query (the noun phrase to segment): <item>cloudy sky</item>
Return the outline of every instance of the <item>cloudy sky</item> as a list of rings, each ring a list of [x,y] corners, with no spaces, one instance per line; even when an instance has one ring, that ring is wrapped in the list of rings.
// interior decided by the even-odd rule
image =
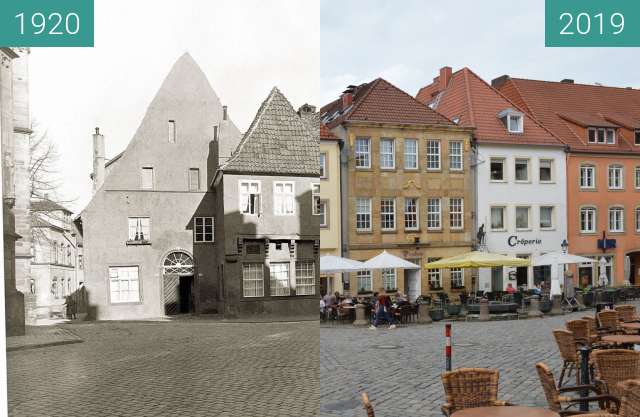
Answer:
[[[521,77],[559,81],[564,78],[572,78],[581,83],[601,83],[607,85],[640,88],[640,73],[637,69],[640,59],[637,48],[544,48],[544,0],[509,2],[494,0],[460,0],[453,2],[430,0],[358,0],[342,1],[337,8],[337,0],[321,0],[321,84],[323,104],[335,99],[347,85],[369,81],[380,76],[413,95],[437,75],[439,68],[447,65],[456,70],[466,65],[488,81],[503,74]]]
[[[199,64],[222,102],[229,106],[230,116],[242,131],[247,128],[259,106],[274,85],[279,87],[296,108],[305,102],[318,103],[320,98],[319,23],[319,4],[317,0],[253,0],[231,1],[177,0],[95,0],[95,48],[33,48],[30,59],[31,93],[31,110],[40,130],[46,130],[58,147],[62,198],[74,201],[68,205],[76,212],[84,207],[91,197],[91,134],[97,125],[105,135],[107,158],[123,150],[133,135],[154,95],[175,61],[187,50]]]

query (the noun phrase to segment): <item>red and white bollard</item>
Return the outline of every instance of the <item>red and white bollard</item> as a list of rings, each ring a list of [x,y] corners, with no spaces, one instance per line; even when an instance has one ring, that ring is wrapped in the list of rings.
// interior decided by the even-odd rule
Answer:
[[[445,333],[446,343],[445,347],[446,367],[446,371],[451,371],[452,366],[451,357],[452,359],[452,354],[451,331],[451,325],[452,324],[448,323],[445,326]]]

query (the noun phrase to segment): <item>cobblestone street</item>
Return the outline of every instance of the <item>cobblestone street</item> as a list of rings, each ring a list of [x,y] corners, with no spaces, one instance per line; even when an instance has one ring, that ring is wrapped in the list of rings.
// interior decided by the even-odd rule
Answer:
[[[85,323],[59,326],[83,339],[83,343],[8,352],[9,410],[11,416],[222,416],[226,417],[275,416],[317,416],[319,394],[318,377],[319,332],[317,322],[285,323],[225,323],[196,320],[188,321],[127,323],[119,322]]]
[[[382,327],[377,330],[338,325],[321,327],[320,375],[321,379],[321,416],[364,416],[360,400],[360,392],[367,391],[375,408],[376,416],[386,417],[409,416],[441,416],[440,406],[445,402],[440,375],[444,370],[445,325],[441,322],[430,325],[412,325],[391,330]],[[534,365],[541,360],[551,367],[557,380],[560,373],[561,363],[552,333],[554,328],[562,328],[568,319],[594,314],[593,310],[582,312],[539,319],[481,322],[456,322],[452,323],[453,345],[453,367],[486,367],[497,368],[501,371],[499,398],[521,405],[547,406]]]

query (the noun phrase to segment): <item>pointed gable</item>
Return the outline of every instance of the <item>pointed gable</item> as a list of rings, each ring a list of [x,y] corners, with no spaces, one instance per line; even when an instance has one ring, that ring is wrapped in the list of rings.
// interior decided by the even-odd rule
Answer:
[[[278,174],[282,175],[319,176],[319,165],[318,161],[319,147],[319,132],[314,132],[313,124],[309,123],[301,118],[278,88],[274,87],[267,98],[262,104],[255,118],[228,162],[221,166],[221,170],[227,173]]]

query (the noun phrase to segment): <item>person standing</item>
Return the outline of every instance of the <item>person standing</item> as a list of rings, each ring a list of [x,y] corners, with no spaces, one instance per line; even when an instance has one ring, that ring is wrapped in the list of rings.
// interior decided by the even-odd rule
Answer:
[[[373,324],[370,327],[370,329],[377,329],[378,324],[382,319],[386,320],[389,324],[389,329],[395,329],[396,327],[393,317],[390,310],[391,308],[391,301],[388,295],[386,294],[385,289],[382,288],[379,292],[377,299],[377,303],[376,312]]]

